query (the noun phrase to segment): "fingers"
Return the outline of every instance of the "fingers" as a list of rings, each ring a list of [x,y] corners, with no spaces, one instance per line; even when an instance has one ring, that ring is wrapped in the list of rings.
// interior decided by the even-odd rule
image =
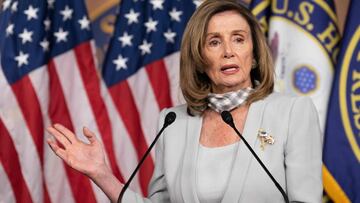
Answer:
[[[95,134],[92,132],[86,127],[84,127],[83,130],[84,135],[85,135],[90,142],[91,143],[95,143],[97,140]]]
[[[77,140],[77,139],[74,133],[62,125],[60,124],[54,124],[54,128],[58,130],[61,133],[72,143],[76,142]]]
[[[63,134],[55,128],[53,127],[49,127],[48,126],[47,131],[54,136],[56,140],[60,143],[66,148],[71,144],[70,140],[67,139],[64,135],[65,134]]]
[[[50,139],[47,140],[47,141],[50,147],[54,152],[54,153],[62,159],[64,160],[66,158],[65,151],[65,150],[59,147],[56,143],[56,142]]]
[[[75,134],[71,131],[62,125],[60,124],[54,124],[53,127],[48,127],[47,130],[50,133],[62,144],[65,148],[70,144],[77,142],[78,140]],[[84,135],[85,135],[90,142],[90,143],[94,143],[98,141],[97,140],[95,134],[88,129],[89,128],[84,127],[83,130]]]

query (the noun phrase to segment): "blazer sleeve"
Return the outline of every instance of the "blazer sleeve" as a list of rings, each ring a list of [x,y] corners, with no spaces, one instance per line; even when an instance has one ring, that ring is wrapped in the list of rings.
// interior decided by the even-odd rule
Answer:
[[[290,202],[313,202],[320,203],[322,200],[322,193],[323,189],[322,182],[322,135],[319,124],[318,116],[315,107],[310,98],[306,97],[297,97],[295,100],[291,109],[288,131],[288,137],[286,143],[285,152],[286,181],[288,194]]]
[[[155,146],[155,166],[152,178],[149,184],[148,191],[148,198],[144,198],[142,195],[128,189],[124,194],[122,202],[125,203],[163,203],[170,202],[170,199],[164,174],[163,155],[163,149],[164,145],[163,136],[162,134]],[[160,130],[163,124],[167,109],[161,111],[158,124],[158,131]]]

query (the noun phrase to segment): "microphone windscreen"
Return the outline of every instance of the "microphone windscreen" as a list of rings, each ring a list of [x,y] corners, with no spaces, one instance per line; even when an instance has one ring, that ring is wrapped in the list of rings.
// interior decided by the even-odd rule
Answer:
[[[232,125],[233,123],[233,119],[231,113],[228,111],[222,111],[221,116],[224,122],[228,124],[228,125]]]
[[[169,125],[175,121],[176,117],[176,113],[174,112],[170,112],[166,115],[165,120],[164,126],[165,125]]]

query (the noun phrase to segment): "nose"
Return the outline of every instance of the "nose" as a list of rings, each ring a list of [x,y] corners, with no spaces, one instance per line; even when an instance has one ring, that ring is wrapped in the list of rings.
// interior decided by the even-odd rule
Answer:
[[[226,42],[228,43],[223,43],[224,45],[223,49],[224,49],[223,57],[228,59],[229,58],[235,57],[234,56],[234,54],[233,49],[230,43]]]

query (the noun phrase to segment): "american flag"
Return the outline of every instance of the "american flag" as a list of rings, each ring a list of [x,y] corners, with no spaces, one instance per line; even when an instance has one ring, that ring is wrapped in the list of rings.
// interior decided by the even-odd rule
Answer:
[[[110,95],[113,106],[110,111],[116,113],[118,127],[114,132],[121,136],[117,144],[117,154],[121,156],[120,160],[132,159],[133,163],[126,162],[125,170],[120,171],[128,178],[138,162],[156,135],[157,119],[161,109],[179,104],[181,97],[179,93],[179,51],[182,35],[187,22],[196,8],[202,1],[184,0],[149,0],[122,0],[120,7],[120,11],[115,25],[116,29],[107,54],[102,71],[102,76]],[[154,163],[154,152],[145,161],[139,171],[138,177],[133,180],[133,189],[146,195],[147,186],[152,174]]]
[[[54,123],[61,123],[76,133],[80,139],[86,141],[82,133],[82,127],[86,126],[95,132],[104,145],[107,160],[115,176],[123,182],[127,180],[144,152],[155,136],[157,125],[157,116],[162,108],[178,104],[181,97],[179,93],[178,80],[179,47],[183,31],[187,21],[200,1],[130,0],[122,0],[115,31],[101,76],[97,71],[90,25],[83,2],[79,0],[46,1],[30,0],[4,0],[0,8],[0,84],[0,202],[109,202],[107,198],[99,188],[86,177],[65,165],[51,150],[47,145],[46,140],[49,136],[45,131],[46,127]],[[134,190],[146,195],[146,189],[153,170],[154,161],[153,154],[145,163],[130,187]]]

